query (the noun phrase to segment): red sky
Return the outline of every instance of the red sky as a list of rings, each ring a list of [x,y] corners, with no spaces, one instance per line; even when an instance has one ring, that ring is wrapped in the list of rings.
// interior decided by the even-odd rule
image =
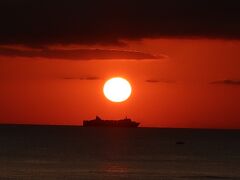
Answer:
[[[198,39],[184,39],[170,38],[172,39],[144,39],[140,41],[126,41],[127,46],[99,46],[95,45],[83,46],[65,45],[61,46],[52,46],[51,48],[59,51],[44,56],[36,55],[11,55],[2,53],[0,57],[0,77],[1,81],[0,96],[0,123],[58,124],[72,124],[81,125],[83,119],[93,119],[97,114],[105,119],[118,119],[127,116],[137,121],[141,122],[141,126],[154,127],[235,128],[240,128],[240,41],[236,40]],[[129,80],[133,88],[132,96],[125,103],[112,103],[105,98],[102,91],[103,84],[109,77],[120,76]],[[76,49],[97,49],[113,51],[113,57],[121,57],[130,56],[126,51],[131,53],[131,58],[121,59],[114,59],[94,53],[99,58],[95,59],[77,56],[76,58],[60,54],[61,50]],[[16,45],[9,48],[16,49]],[[18,46],[20,50],[23,50],[22,46]],[[135,52],[143,53],[135,55]]]

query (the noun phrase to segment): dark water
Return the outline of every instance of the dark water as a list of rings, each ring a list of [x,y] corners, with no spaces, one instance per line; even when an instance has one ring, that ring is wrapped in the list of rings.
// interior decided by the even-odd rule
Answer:
[[[0,179],[71,179],[149,179],[161,179],[186,180],[191,179],[196,180],[205,179],[216,180],[240,179],[240,131],[214,130],[168,129],[139,128],[135,129],[121,128],[97,128],[42,126],[0,126]]]

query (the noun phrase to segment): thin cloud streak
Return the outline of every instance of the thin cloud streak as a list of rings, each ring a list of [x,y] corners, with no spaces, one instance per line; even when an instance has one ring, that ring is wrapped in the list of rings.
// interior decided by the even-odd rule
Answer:
[[[109,49],[76,49],[72,50],[54,49],[43,49],[39,50],[35,49],[29,50],[22,50],[10,48],[1,47],[0,50],[0,55],[4,56],[17,57],[21,57],[32,58],[36,57],[41,58],[55,59],[74,60],[112,60],[116,59],[133,60],[154,60],[165,59],[166,57],[167,56],[161,55],[155,55],[138,51],[133,51]]]
[[[159,79],[148,79],[144,82],[151,83],[176,83],[176,81],[171,80],[167,80],[161,79],[163,80]]]
[[[222,80],[214,81],[210,82],[210,84],[218,84],[229,85],[233,85],[240,86],[240,80],[236,79],[224,79],[226,80]]]
[[[92,81],[102,79],[100,77],[94,76],[83,76],[81,77],[65,77],[62,79],[67,80],[88,80]]]

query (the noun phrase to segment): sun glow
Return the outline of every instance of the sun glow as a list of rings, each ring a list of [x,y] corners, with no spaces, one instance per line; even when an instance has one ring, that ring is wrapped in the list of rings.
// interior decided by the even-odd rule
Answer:
[[[103,90],[105,97],[109,100],[113,102],[122,102],[126,100],[130,97],[132,90],[130,83],[125,79],[120,77],[114,77],[116,78],[112,78],[107,81],[106,82],[104,85]]]

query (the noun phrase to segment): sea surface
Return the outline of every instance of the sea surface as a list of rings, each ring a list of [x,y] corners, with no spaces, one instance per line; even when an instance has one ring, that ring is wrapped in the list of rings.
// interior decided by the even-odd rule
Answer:
[[[105,180],[132,179],[143,179],[149,180],[153,179],[168,180],[200,180],[204,179],[209,180],[240,180],[240,131],[234,130],[211,130],[177,129],[145,128],[99,128],[64,126],[0,126],[0,179],[45,180],[59,180],[63,179],[70,180],[75,180],[79,179],[88,180],[101,179]]]

